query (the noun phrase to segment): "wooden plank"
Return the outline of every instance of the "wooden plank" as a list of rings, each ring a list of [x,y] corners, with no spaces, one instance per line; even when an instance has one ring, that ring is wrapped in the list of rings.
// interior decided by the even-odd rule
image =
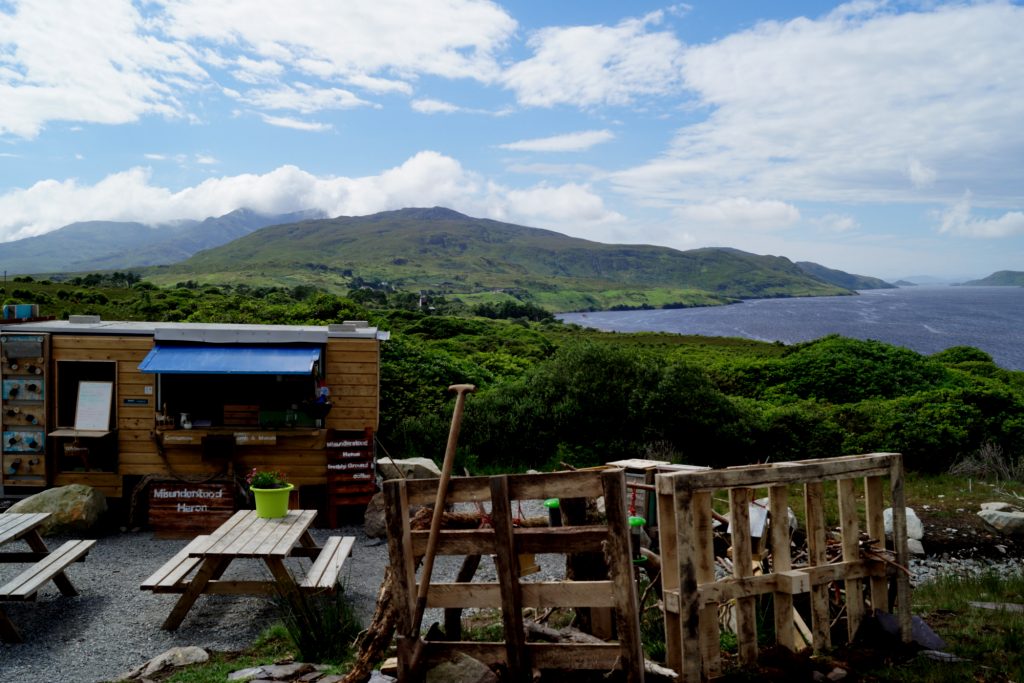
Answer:
[[[526,553],[557,553],[561,554],[585,552],[600,552],[603,542],[608,540],[608,529],[604,526],[586,526],[588,527],[536,528],[526,528],[518,529],[516,534],[519,551]],[[493,554],[494,550],[494,532],[490,529],[470,529],[468,530],[443,530],[438,539],[437,554],[444,555]],[[429,531],[425,530],[411,531],[413,554],[422,555],[425,551]]]
[[[857,507],[856,480],[844,479],[837,482],[843,557],[845,561],[859,560],[859,537],[860,531]],[[853,642],[864,617],[864,589],[862,581],[858,579],[849,579],[845,581],[848,642]]]
[[[623,469],[603,470],[600,479],[603,491],[609,530],[606,551],[616,607],[615,612],[620,648],[620,667],[625,672],[627,683],[643,683],[644,657],[640,635],[640,627],[638,599],[634,582],[634,573],[631,558],[630,535],[626,512],[625,479]]]
[[[333,536],[327,539],[322,550],[299,586],[304,588],[325,589],[333,589],[336,585],[343,565],[351,553],[356,538],[352,536],[341,537]]]
[[[692,491],[685,489],[675,491],[676,541],[680,597],[679,604],[679,612],[681,621],[680,666],[676,670],[680,675],[680,683],[696,683],[701,680],[702,668],[700,646],[698,587],[694,557],[696,553],[692,507]]]
[[[756,488],[784,484],[803,483],[820,480],[883,475],[888,474],[890,465],[895,454],[887,453],[878,453],[763,465],[757,465],[691,472],[686,471],[667,474],[660,478],[658,486],[663,488],[667,487],[688,488],[694,490],[715,490],[736,487]]]
[[[334,395],[334,388],[344,386],[379,386],[379,374],[375,372],[367,373],[350,373],[327,375],[325,378],[327,384],[332,390],[332,395]]]
[[[674,490],[670,489],[668,493],[657,492],[657,523],[662,565],[662,578],[663,596],[679,589],[679,563],[677,547],[677,536],[675,532],[677,525]],[[666,609],[663,613],[665,633],[666,661],[668,667],[676,671],[681,669],[682,642],[680,617],[678,610],[671,612]],[[656,477],[656,489],[658,481],[664,476],[659,473]]]
[[[879,550],[885,550],[884,511],[884,494],[882,477],[867,477],[865,481],[865,498],[867,533],[871,539],[877,541]],[[888,583],[885,577],[873,577],[870,582],[871,605],[873,610],[889,611],[888,598]]]
[[[769,488],[770,525],[772,561],[773,573],[788,572],[792,567],[791,544],[788,510],[788,486],[774,486]],[[773,597],[773,605],[776,642],[792,652],[798,651],[797,636],[793,616],[793,596],[787,592],[776,591]]]
[[[752,492],[746,487],[729,489],[730,511],[730,529],[734,575],[738,580],[753,577],[749,509],[752,499]],[[757,643],[755,597],[737,598],[735,613],[736,617],[738,654],[741,664],[750,665],[756,662],[758,650]]]
[[[384,482],[385,504],[385,519],[388,531],[388,541],[390,565],[394,579],[391,586],[392,597],[396,605],[396,628],[399,636],[418,638],[418,634],[412,634],[412,618],[415,610],[416,580],[416,553],[413,547],[410,534],[408,512],[410,504],[408,498],[406,480],[392,480]]]
[[[600,484],[600,479],[594,476],[594,472],[578,471],[535,474],[509,475],[510,496],[515,500],[540,500],[553,497],[597,497],[603,494]],[[446,499],[449,503],[486,501],[490,499],[489,477],[452,477],[449,483],[449,492]],[[408,480],[410,504],[418,505],[433,503],[437,488],[437,479]]]
[[[907,546],[906,509],[902,456],[897,456],[892,462],[889,474],[893,515],[893,537],[897,563],[902,567],[909,568],[909,550]],[[910,593],[909,575],[900,571],[896,576],[897,590],[896,609],[901,631],[902,642],[909,643],[912,639]]]
[[[583,670],[597,670],[608,671],[618,669],[619,648],[617,644],[576,644],[528,643],[526,647],[530,658],[537,668],[568,671]],[[463,653],[488,665],[506,664],[504,643],[467,641],[431,642],[423,660],[428,667],[449,659],[459,653]],[[404,644],[400,642],[399,648],[406,647],[412,648],[412,643]]]
[[[183,547],[170,559],[143,581],[139,587],[143,590],[158,591],[162,589],[174,589],[201,561],[201,557],[191,557],[190,552],[200,545],[205,545],[210,538],[206,535],[197,537]]]
[[[809,565],[819,566],[827,564],[825,525],[823,505],[824,491],[822,481],[805,483],[805,517],[807,529],[808,553]],[[811,595],[811,604],[813,647],[815,652],[821,652],[831,647],[828,587],[824,585],[819,585],[812,588]]]
[[[699,586],[715,582],[715,566],[713,540],[712,494],[708,492],[694,492],[692,505],[694,534],[696,579]],[[701,659],[703,675],[708,678],[719,675],[722,669],[718,615],[718,603],[710,604],[701,602],[699,627]]]
[[[523,606],[541,609],[549,607],[572,606],[601,608],[616,606],[609,581],[561,581],[557,582],[537,582],[523,583],[521,589]],[[474,608],[497,608],[501,606],[500,587],[498,583],[432,583],[428,597],[428,607],[445,608],[461,607]]]
[[[114,346],[119,348],[130,349],[143,352],[140,358],[145,356],[153,347],[153,335],[125,336],[99,335],[85,335],[81,336],[60,334],[51,336],[51,355],[61,351],[84,349],[105,349]]]
[[[50,580],[56,581],[65,568],[87,553],[96,542],[95,540],[72,540],[66,542],[48,555],[11,579],[0,587],[0,600],[30,600]],[[70,583],[66,583],[67,588],[62,588],[62,592],[68,595],[77,595]]]
[[[517,681],[524,680],[530,675],[532,667],[527,653],[522,611],[523,606],[520,582],[520,569],[511,518],[510,486],[507,476],[492,477],[490,483],[492,507],[491,513],[495,540],[495,563],[498,575],[502,577],[501,588],[501,602],[507,663],[511,680]]]

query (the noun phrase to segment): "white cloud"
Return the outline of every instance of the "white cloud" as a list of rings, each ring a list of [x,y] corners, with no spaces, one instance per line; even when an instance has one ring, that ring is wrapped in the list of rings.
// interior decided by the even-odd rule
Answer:
[[[167,160],[167,156],[163,154],[155,153],[146,153],[142,155],[149,160],[160,161]]]
[[[788,201],[889,202],[951,201],[967,186],[979,189],[978,201],[988,206],[1015,206],[1024,199],[1017,177],[1024,148],[1024,28],[1024,7],[1005,3],[960,3],[940,6],[934,10],[897,14],[872,3],[855,3],[822,18],[763,23],[717,41],[687,49],[682,61],[686,88],[696,96],[692,111],[706,110],[708,116],[682,126],[671,146],[660,157],[616,175],[619,188],[643,200],[672,204],[679,201],[702,201],[709,195],[773,197]]]
[[[590,130],[542,138],[524,140],[498,145],[503,149],[518,151],[549,152],[584,151],[594,146],[614,139],[614,134],[609,130]]]
[[[549,186],[545,184],[523,190],[507,190],[503,192],[504,200],[500,202],[502,215],[513,217],[519,216],[532,220],[552,221],[563,225],[596,224],[621,221],[623,217],[605,206],[602,198],[588,186],[574,183],[567,183],[560,186]]]
[[[745,197],[723,198],[713,202],[678,206],[672,213],[685,222],[703,226],[756,231],[781,229],[791,226],[800,220],[800,212],[796,207],[781,201],[773,200],[754,201]]]
[[[110,175],[95,184],[84,184],[74,179],[40,181],[29,187],[0,194],[0,240],[11,240],[42,234],[79,220],[124,220],[156,224],[177,219],[222,215],[243,206],[266,214],[318,208],[329,215],[361,215],[412,206],[446,206],[473,215],[524,222],[593,238],[594,229],[613,229],[622,224],[624,217],[606,207],[601,197],[588,185],[569,183],[558,186],[543,184],[523,189],[497,185],[464,168],[457,160],[433,151],[421,151],[396,167],[363,177],[317,176],[289,164],[263,174],[245,174],[212,178],[177,191],[153,184],[151,171],[140,167]]]
[[[840,234],[850,232],[860,227],[858,222],[854,217],[847,215],[830,213],[815,219],[811,219],[811,223],[817,226],[826,233]]]
[[[361,99],[348,90],[337,88],[320,88],[304,83],[296,83],[292,85],[284,85],[272,90],[249,90],[239,98],[247,103],[260,108],[276,110],[291,110],[306,114],[331,109],[348,109],[372,104]]]
[[[202,165],[214,165],[220,162],[214,157],[210,155],[200,154],[196,154],[195,159],[196,163]]]
[[[180,116],[185,114],[178,95],[206,82],[206,75],[187,46],[152,35],[142,35],[144,21],[130,0],[113,0],[97,3],[69,3],[58,0],[37,0],[0,6],[0,34],[4,42],[3,61],[7,64],[0,77],[0,133],[34,139],[48,121],[68,120],[110,124],[133,122],[145,115]]]
[[[415,111],[426,114],[449,113],[454,113],[462,110],[460,107],[451,103],[434,99],[415,99],[410,104],[411,108]]]
[[[938,173],[933,169],[926,166],[918,159],[911,159],[908,165],[907,174],[912,184],[916,188],[925,188],[934,184]]]
[[[269,59],[256,60],[243,56],[236,59],[237,69],[233,72],[235,78],[246,83],[258,83],[274,80],[282,75],[284,71],[283,66],[277,61]]]
[[[625,20],[613,27],[599,25],[595,26],[553,27],[539,30],[531,36],[528,43],[535,55],[508,68],[502,78],[503,84],[515,92],[519,102],[525,105],[547,107],[563,104],[582,106],[631,104],[639,96],[664,95],[678,91],[681,84],[681,60],[684,47],[673,34],[667,31],[651,32],[648,27],[662,22],[662,12],[655,12],[642,18]]]
[[[395,80],[407,81],[421,73],[451,78],[471,78],[483,81],[493,80],[500,70],[493,55],[516,30],[516,23],[501,7],[487,0],[448,0],[426,3],[416,0],[349,0],[343,2],[321,2],[303,12],[293,5],[271,0],[252,0],[244,3],[231,0],[167,0],[161,20],[165,31],[179,39],[210,41],[219,49],[242,50],[253,60],[268,59],[322,78],[334,78],[379,92],[388,89],[402,91],[409,86],[389,82]]]
[[[1024,212],[1018,211],[1007,212],[997,218],[972,218],[971,193],[967,192],[960,200],[941,215],[941,222],[939,230],[941,233],[976,238],[1001,238],[1024,234]]]
[[[260,116],[264,122],[272,126],[310,132],[325,132],[333,129],[332,125],[326,123],[305,121],[289,117],[281,117],[264,114]]]

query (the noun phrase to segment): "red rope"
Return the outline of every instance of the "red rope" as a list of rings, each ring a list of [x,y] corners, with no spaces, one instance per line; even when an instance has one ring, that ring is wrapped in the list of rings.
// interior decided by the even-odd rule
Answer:
[[[631,487],[631,498],[629,506],[629,516],[636,516],[636,510],[637,490],[635,487]]]

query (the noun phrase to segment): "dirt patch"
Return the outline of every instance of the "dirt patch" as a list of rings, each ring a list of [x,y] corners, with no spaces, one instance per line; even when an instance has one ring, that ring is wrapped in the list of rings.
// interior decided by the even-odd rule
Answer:
[[[925,536],[922,543],[928,556],[934,557],[943,555],[963,559],[977,558],[996,559],[1011,557],[1024,557],[1024,542],[996,533],[986,526],[981,518],[974,510],[960,509],[930,509],[914,508],[925,527]]]

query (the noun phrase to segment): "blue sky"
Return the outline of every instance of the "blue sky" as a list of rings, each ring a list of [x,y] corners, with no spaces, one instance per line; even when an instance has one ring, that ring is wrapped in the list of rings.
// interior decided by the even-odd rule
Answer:
[[[269,213],[319,208],[331,215],[359,215],[409,206],[447,206],[471,215],[540,227],[602,242],[658,244],[681,249],[723,245],[888,278],[924,274],[960,278],[1024,268],[1024,9],[1014,2],[690,2],[489,2],[478,0],[144,0],[0,0],[0,241],[38,235],[78,220],[130,220],[150,223],[223,214],[242,206]]]

